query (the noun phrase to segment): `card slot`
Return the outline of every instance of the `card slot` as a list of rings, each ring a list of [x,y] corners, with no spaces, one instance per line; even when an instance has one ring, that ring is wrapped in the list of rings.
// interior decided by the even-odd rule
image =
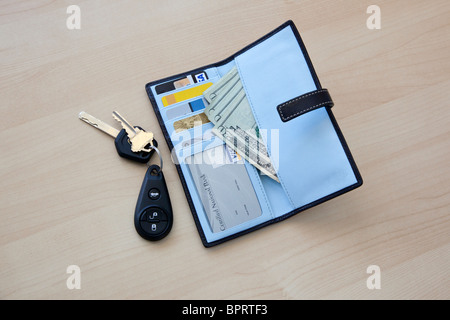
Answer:
[[[190,103],[195,102],[198,100],[204,100],[203,103],[206,106],[207,101],[204,99],[203,95],[198,95],[186,100],[178,102],[167,107],[163,107],[165,108],[160,111],[165,111],[173,109],[177,109],[176,108]],[[198,107],[196,111],[190,111],[193,113],[200,110]],[[167,119],[167,120],[163,122],[167,122],[171,120]],[[186,114],[185,117],[187,117],[190,115]],[[178,117],[182,117],[184,116],[180,116]]]
[[[192,138],[196,137],[203,136],[207,131],[210,132],[214,126],[213,125],[202,111],[190,114],[186,117],[178,118],[164,123],[168,134],[173,145],[177,144],[181,141],[185,141]]]
[[[165,123],[178,120],[203,112],[203,111],[207,105],[207,101],[202,96],[198,96],[189,100],[184,101],[169,107],[162,111],[165,115],[166,120],[163,122]]]
[[[225,147],[223,143],[213,149],[210,147],[200,152],[185,156],[185,161],[179,165],[189,174],[185,175],[187,185],[192,185],[189,189],[204,235],[209,242],[215,241],[271,220],[273,215],[258,173],[256,169],[243,159],[239,159],[234,163],[219,163],[218,167],[216,162],[212,161],[204,163],[200,162],[206,160],[205,154],[215,153]],[[199,163],[193,163],[193,160],[201,160]]]
[[[208,82],[202,83],[183,90],[180,90],[173,93],[161,96],[161,100],[163,107],[167,107],[184,102],[188,101],[197,97],[200,97],[206,89],[213,85],[213,82],[209,81]]]
[[[208,140],[204,140],[190,144],[189,146],[185,146],[183,143],[189,140],[184,137],[180,140],[178,140],[174,146],[173,151],[179,162],[177,163],[183,163],[185,158],[205,151],[216,147],[225,144],[219,137],[213,136]],[[195,139],[193,136],[190,140]]]
[[[203,82],[193,84],[188,86],[175,89],[164,93],[158,94],[155,93],[155,97],[157,100],[161,100],[161,98],[166,96],[174,94],[191,89],[196,87],[201,86],[208,83],[214,83],[220,79],[222,77],[218,76],[213,76],[215,77],[211,77],[207,80]],[[154,89],[158,86],[157,85],[155,85],[151,87]]]
[[[190,87],[194,85],[203,83],[209,80],[220,76],[216,67],[213,67],[202,70],[199,70],[186,73],[166,79],[153,86],[153,90],[156,95],[162,95],[170,93],[175,91],[179,89],[185,89]]]
[[[197,84],[186,89],[184,88],[179,89],[166,94],[159,95],[155,95],[155,100],[157,105],[163,122],[166,123],[172,120],[195,114],[195,112],[203,110],[206,106],[207,102],[203,97],[203,91],[207,89],[208,85],[211,85],[219,80],[221,78],[216,76],[203,83]],[[201,90],[186,92],[186,91],[200,87],[203,86]],[[150,88],[154,91],[155,85]]]
[[[157,98],[161,98],[165,96],[174,94],[191,89],[197,87],[201,86],[208,83],[213,83],[220,79],[220,77],[213,77],[211,78],[210,78],[206,81],[205,82],[197,83],[184,87],[176,89],[172,91],[161,94],[154,96]]]
[[[203,146],[205,144],[214,142],[219,141],[223,144],[223,141],[212,133],[212,131],[205,131],[202,135],[193,137],[188,139],[189,140],[183,140],[179,143],[181,148],[185,149],[190,148],[198,148],[199,144]]]

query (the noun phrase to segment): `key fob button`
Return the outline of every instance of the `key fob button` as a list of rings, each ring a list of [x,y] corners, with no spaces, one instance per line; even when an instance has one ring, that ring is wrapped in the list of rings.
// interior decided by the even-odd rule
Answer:
[[[148,221],[151,221],[153,217],[154,219],[154,214],[157,213],[157,219],[160,221],[167,221],[168,219],[167,215],[163,210],[159,209],[158,211],[154,210],[150,210],[153,212],[150,214],[149,213]]]
[[[161,218],[162,215],[160,210],[154,209],[150,209],[152,210],[147,210],[146,216],[145,217],[145,221],[152,222],[159,222]]]
[[[148,195],[151,200],[156,200],[160,198],[160,192],[157,188],[153,188],[149,191]]]
[[[154,207],[149,208],[145,209],[140,218],[140,221],[156,222],[163,221],[167,221],[168,219],[167,215],[162,209]]]
[[[140,224],[143,230],[150,235],[156,236],[163,233],[166,230],[168,223],[167,221],[150,222],[148,221],[141,221]]]

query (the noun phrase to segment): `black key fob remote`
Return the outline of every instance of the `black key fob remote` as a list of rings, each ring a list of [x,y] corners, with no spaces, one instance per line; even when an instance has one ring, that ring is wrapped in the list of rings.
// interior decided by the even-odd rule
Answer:
[[[173,216],[171,204],[167,187],[162,171],[158,165],[150,165],[146,173],[137,202],[135,212],[135,217],[134,221],[136,230],[141,237],[147,240],[156,241],[164,238],[171,230],[173,222]]]
[[[148,163],[150,159],[156,151],[154,149],[149,152],[139,151],[141,152],[132,152],[131,147],[130,140],[126,131],[123,128],[119,133],[115,139],[115,144],[117,151],[120,156],[124,158],[142,163]],[[152,142],[154,147],[159,147],[157,142],[154,138]],[[135,126],[135,128],[145,131],[141,127]],[[149,148],[148,144],[145,148]]]

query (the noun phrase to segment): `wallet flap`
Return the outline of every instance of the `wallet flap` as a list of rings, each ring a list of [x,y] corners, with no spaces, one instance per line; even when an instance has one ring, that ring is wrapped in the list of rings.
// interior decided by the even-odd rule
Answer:
[[[282,29],[236,57],[235,61],[250,105],[267,147],[272,163],[277,170],[277,175],[293,209],[301,207],[345,188],[356,183],[357,179],[339,137],[326,109],[322,107],[302,115],[294,121],[283,122],[278,113],[277,106],[302,95],[315,91],[323,93],[316,77],[308,56],[299,36],[291,23]],[[277,202],[273,200],[274,212],[285,213],[277,211]],[[270,188],[276,188],[275,184],[270,184]],[[268,194],[273,193],[266,189]]]

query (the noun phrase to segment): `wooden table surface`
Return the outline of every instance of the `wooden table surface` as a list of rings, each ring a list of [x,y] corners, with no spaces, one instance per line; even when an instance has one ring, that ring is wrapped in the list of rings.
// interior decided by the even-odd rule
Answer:
[[[1,132],[0,183],[0,299],[421,299],[450,299],[450,104],[450,5],[450,1],[374,1],[152,1],[27,1],[8,0],[0,2],[1,66],[0,70]],[[364,179],[362,187],[281,222],[209,249],[202,245],[168,149],[144,88],[146,83],[224,59],[289,19],[293,20],[302,36],[323,86],[329,89],[335,102],[334,112]],[[164,170],[176,219],[171,234],[160,243],[149,243],[137,236],[133,224],[134,207],[146,168],[118,157],[111,138],[81,122],[77,116],[80,111],[86,111],[119,128],[110,114],[116,109],[130,121],[154,132],[165,162]],[[366,26],[368,5],[377,4],[381,10],[381,30],[371,30]],[[81,11],[81,30],[69,30],[66,24],[68,5],[78,5]],[[70,264],[80,266],[82,288],[70,290],[66,284]],[[380,266],[381,289],[369,290],[367,267],[372,265]]]

